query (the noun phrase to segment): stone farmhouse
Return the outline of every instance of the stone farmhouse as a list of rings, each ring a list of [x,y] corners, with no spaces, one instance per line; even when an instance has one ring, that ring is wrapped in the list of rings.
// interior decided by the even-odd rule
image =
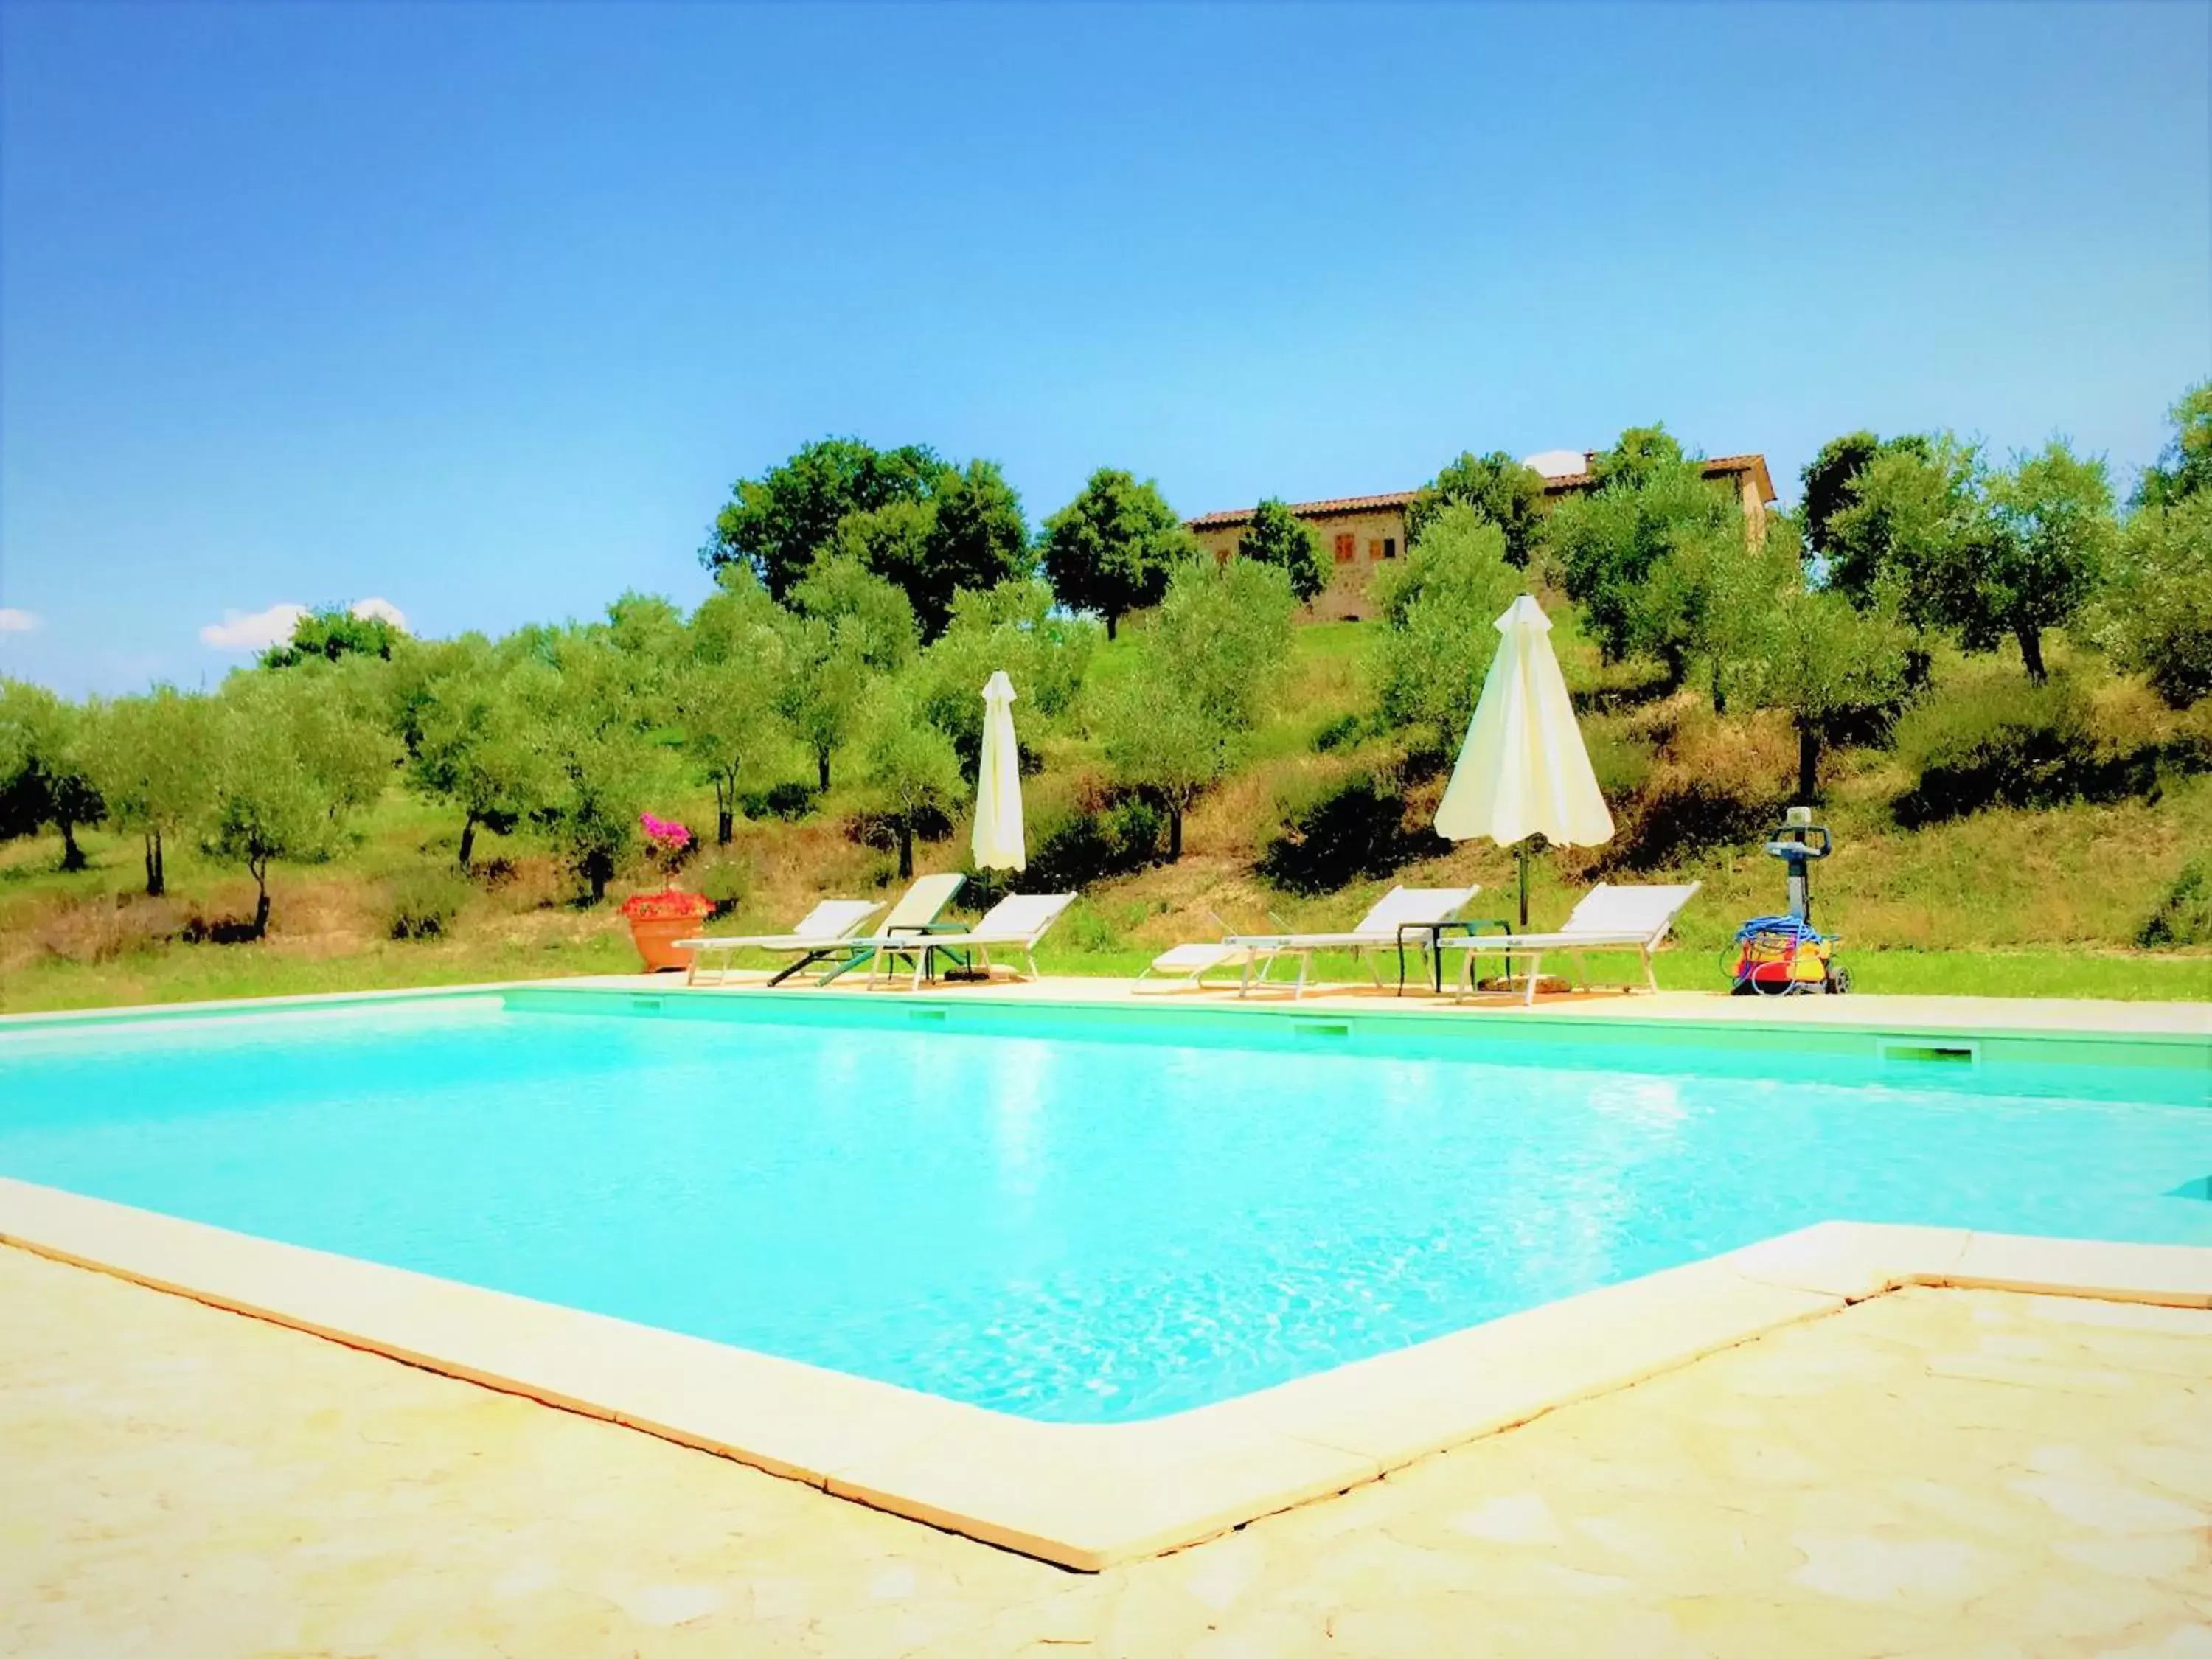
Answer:
[[[1407,510],[1419,491],[1402,491],[1291,504],[1291,514],[1313,526],[1334,561],[1334,579],[1306,610],[1309,620],[1358,620],[1370,613],[1373,569],[1401,556],[1407,545]],[[1777,499],[1764,456],[1754,453],[1711,459],[1701,463],[1706,477],[1724,483],[1736,493],[1754,544],[1765,535],[1767,505]],[[1545,477],[1545,496],[1553,499],[1595,487],[1594,452],[1552,452],[1529,458],[1525,463]],[[1187,527],[1202,549],[1221,560],[1231,555],[1254,514],[1250,507],[1208,513],[1187,521]]]

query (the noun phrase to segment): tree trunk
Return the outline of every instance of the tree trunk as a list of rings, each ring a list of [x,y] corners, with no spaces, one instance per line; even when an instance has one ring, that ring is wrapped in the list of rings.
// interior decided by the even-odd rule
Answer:
[[[913,831],[909,823],[902,821],[897,830],[898,861],[897,876],[902,879],[911,878],[914,872],[913,849]]]
[[[1717,657],[1711,667],[1710,687],[1710,695],[1714,714],[1717,717],[1726,716],[1727,711],[1727,696],[1722,665]]]
[[[819,791],[825,795],[831,787],[830,751],[825,747],[817,750],[816,756],[817,765]]]
[[[144,876],[144,892],[149,896],[158,896],[161,891],[161,884],[156,871],[155,854],[155,837],[149,830],[142,836]]]
[[[75,825],[70,822],[64,819],[58,824],[64,842],[64,855],[60,868],[64,872],[76,872],[83,870],[87,865],[86,858],[75,836]]]
[[[154,896],[159,896],[166,892],[165,848],[161,833],[157,829],[152,835],[152,884],[149,891]]]
[[[477,817],[472,812],[466,817],[459,843],[458,860],[459,866],[465,874],[471,869],[475,834],[478,824]]]
[[[2016,624],[2014,630],[2030,684],[2042,685],[2046,679],[2046,670],[2041,647],[2039,627],[2030,623]]]
[[[1169,862],[1179,861],[1182,854],[1183,842],[1183,808],[1171,801],[1168,805],[1170,829]]]
[[[1817,767],[1820,747],[1820,735],[1817,726],[1808,721],[1799,720],[1797,731],[1799,743],[1797,801],[1808,804],[1817,797]]]
[[[718,777],[714,782],[717,823],[717,845],[724,848],[730,844],[733,835],[735,785],[733,777],[727,781]]]
[[[248,865],[257,884],[257,899],[252,936],[257,939],[265,939],[270,911],[270,904],[266,884],[267,865],[264,861],[258,865]]]
[[[1111,641],[1116,638],[1119,613],[1109,611],[1104,617],[1108,640]]]

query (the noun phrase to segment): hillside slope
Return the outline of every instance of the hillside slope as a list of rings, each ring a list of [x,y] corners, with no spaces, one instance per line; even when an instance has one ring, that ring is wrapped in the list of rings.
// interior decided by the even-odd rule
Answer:
[[[252,907],[252,882],[185,847],[170,850],[168,896],[142,896],[137,842],[95,830],[82,836],[92,868],[64,876],[52,837],[0,846],[0,1010],[622,970],[635,962],[612,903],[584,908],[550,856],[526,837],[479,834],[474,877],[449,876],[459,823],[394,787],[365,822],[358,845],[337,862],[276,870],[272,937],[260,944],[222,943]],[[2212,854],[2212,774],[2166,766],[2132,793],[2036,808],[1996,808],[1905,829],[1896,805],[1914,779],[1894,751],[1872,747],[1835,752],[1824,769],[1823,817],[1835,828],[1838,851],[1816,872],[1817,921],[1845,936],[1862,989],[2212,998],[2212,951],[2197,943],[2147,951],[2136,945],[2154,914],[2203,911],[2189,873]],[[1046,955],[1056,970],[1130,971],[1164,945],[1279,919],[1302,927],[1349,922],[1392,882],[1483,885],[1472,915],[1515,914],[1513,854],[1486,844],[1447,848],[1423,834],[1444,777],[1400,740],[1365,735],[1367,624],[1328,624],[1300,631],[1291,671],[1240,769],[1190,814],[1184,859],[1093,880]],[[1587,705],[1584,733],[1624,829],[1613,848],[1540,853],[1532,861],[1531,921],[1554,923],[1592,878],[1703,882],[1662,969],[1667,983],[1722,988],[1719,955],[1741,920],[1782,908],[1782,866],[1758,851],[1758,836],[1794,780],[1795,742],[1770,716],[1716,720],[1694,693],[1665,698],[1605,670],[1571,636],[1562,650]],[[842,775],[801,819],[741,818],[730,847],[706,848],[683,874],[683,884],[733,901],[716,931],[782,927],[823,893],[876,893],[895,883],[890,852],[855,837],[864,801]],[[1258,861],[1287,817],[1352,776],[1381,779],[1405,799],[1400,865],[1319,893],[1290,893],[1262,878]],[[1033,858],[1054,830],[1113,793],[1096,745],[1079,732],[1040,739],[1041,772],[1025,781]],[[711,830],[712,796],[671,757],[657,811]],[[1946,665],[1945,694],[2002,693],[2020,666],[1998,656]],[[2123,723],[2159,720],[2137,690],[2114,681],[2096,692]],[[965,854],[963,825],[919,850],[923,868],[958,868]],[[1127,636],[1091,665],[1091,684],[1108,683],[1132,661]],[[425,938],[393,939],[394,914],[447,911]],[[639,869],[616,892],[650,884]]]

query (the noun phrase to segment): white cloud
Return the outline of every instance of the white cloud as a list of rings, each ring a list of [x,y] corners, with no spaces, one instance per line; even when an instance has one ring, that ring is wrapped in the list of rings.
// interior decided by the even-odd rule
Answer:
[[[307,613],[306,606],[295,603],[278,603],[262,611],[249,613],[227,609],[222,622],[203,626],[199,631],[202,641],[213,648],[228,651],[261,651],[289,641],[299,620]]]
[[[0,607],[0,634],[32,632],[42,625],[42,618],[27,611],[15,608]]]
[[[356,600],[349,608],[351,614],[357,617],[381,619],[404,633],[408,629],[407,619],[399,608],[386,599],[377,596]]]

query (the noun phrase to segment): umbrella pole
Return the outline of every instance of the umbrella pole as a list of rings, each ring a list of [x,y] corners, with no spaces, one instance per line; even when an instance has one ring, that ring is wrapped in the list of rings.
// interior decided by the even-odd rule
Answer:
[[[1525,934],[1528,930],[1528,847],[1525,836],[1516,846],[1519,896],[1519,921],[1517,933]],[[1512,956],[1509,951],[1505,963],[1505,984],[1510,993],[1514,977],[1514,966]]]

